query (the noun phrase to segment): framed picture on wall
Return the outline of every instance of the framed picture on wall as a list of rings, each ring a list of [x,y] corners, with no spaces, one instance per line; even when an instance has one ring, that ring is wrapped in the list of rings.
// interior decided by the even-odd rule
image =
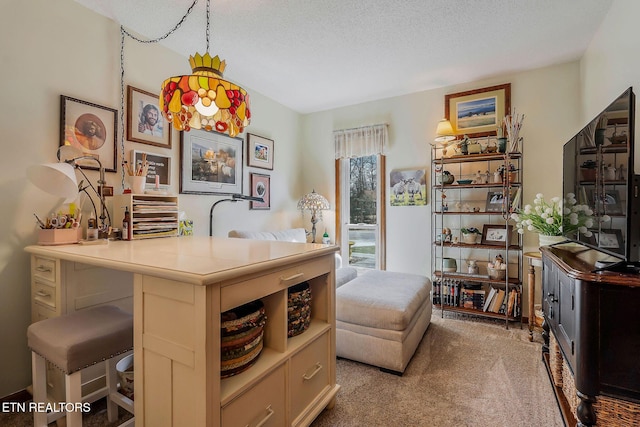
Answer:
[[[445,118],[449,120],[456,135],[461,135],[465,134],[470,137],[479,137],[495,135],[499,123],[510,111],[510,83],[468,91],[445,95]]]
[[[223,134],[192,129],[188,132],[181,132],[180,161],[180,193],[189,194],[242,194],[243,160],[243,140],[239,138],[232,138]]]
[[[158,96],[146,91],[127,85],[127,140],[160,147],[171,148],[171,126],[164,118],[161,113],[158,106]]]
[[[116,160],[117,110],[77,99],[61,95],[60,100],[61,105],[60,136],[60,146],[70,145],[81,151],[83,155],[96,157],[107,172],[116,172]],[[78,161],[79,165],[84,169],[100,170],[98,164],[90,159]]]
[[[270,139],[249,133],[247,135],[247,165],[251,167],[255,167],[264,169],[273,170],[274,150],[274,141]]]
[[[259,197],[263,198],[263,202],[258,202],[250,201],[250,209],[255,210],[270,210],[270,177],[269,175],[254,173],[250,173],[250,179],[251,191],[250,195],[254,197]]]

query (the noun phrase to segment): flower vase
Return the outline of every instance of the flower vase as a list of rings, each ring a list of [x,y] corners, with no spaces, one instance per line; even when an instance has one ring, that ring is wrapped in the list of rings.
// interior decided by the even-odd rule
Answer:
[[[562,236],[552,236],[540,234],[538,234],[539,240],[539,246],[548,246],[553,244],[562,242],[566,240],[566,238]]]

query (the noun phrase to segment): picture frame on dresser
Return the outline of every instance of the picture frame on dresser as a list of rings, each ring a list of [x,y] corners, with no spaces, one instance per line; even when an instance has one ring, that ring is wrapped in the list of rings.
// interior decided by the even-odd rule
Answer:
[[[78,149],[85,155],[95,157],[99,161],[106,172],[116,172],[117,147],[116,143],[117,129],[117,111],[118,110],[60,94],[60,146],[70,145]],[[83,169],[100,170],[93,160],[80,160],[77,162]]]
[[[484,224],[482,233],[481,244],[488,245],[505,246],[506,243],[511,241],[512,231],[513,226],[509,225],[505,226],[504,224]]]
[[[131,141],[170,149],[172,145],[171,137],[172,131],[170,123],[165,120],[158,107],[158,96],[150,92],[127,85],[127,140]]]
[[[510,83],[499,85],[445,95],[445,118],[450,121],[455,135],[466,135],[471,138],[495,135],[498,126],[505,115],[509,114],[511,108],[510,101]]]
[[[180,155],[180,194],[218,194],[223,195],[242,194],[243,160],[243,139],[230,137],[220,133],[193,129],[188,132],[181,132]]]

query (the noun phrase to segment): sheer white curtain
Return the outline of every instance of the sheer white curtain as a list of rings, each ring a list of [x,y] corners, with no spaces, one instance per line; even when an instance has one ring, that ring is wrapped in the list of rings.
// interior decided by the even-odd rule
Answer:
[[[371,155],[384,154],[388,136],[388,126],[385,124],[365,126],[362,127],[334,131],[335,151],[335,158],[340,159],[369,156]]]

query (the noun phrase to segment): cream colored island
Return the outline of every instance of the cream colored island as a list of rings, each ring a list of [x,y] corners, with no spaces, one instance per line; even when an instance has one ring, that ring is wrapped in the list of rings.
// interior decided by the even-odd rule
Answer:
[[[117,241],[104,245],[29,246],[25,249],[32,255],[32,275],[42,264],[57,271],[75,270],[69,266],[80,265],[84,273],[93,267],[102,276],[112,273],[117,279],[125,271],[133,276],[135,387],[135,414],[137,426],[242,426],[308,426],[324,408],[334,405],[337,391],[335,364],[335,246],[274,241],[216,238],[193,236],[132,241]],[[257,299],[263,300],[267,315],[264,337],[264,348],[257,362],[246,371],[226,379],[220,379],[220,313]],[[287,338],[287,288],[305,281],[309,283],[312,291],[311,322],[309,329],[295,337]],[[58,292],[66,293],[64,279]]]

